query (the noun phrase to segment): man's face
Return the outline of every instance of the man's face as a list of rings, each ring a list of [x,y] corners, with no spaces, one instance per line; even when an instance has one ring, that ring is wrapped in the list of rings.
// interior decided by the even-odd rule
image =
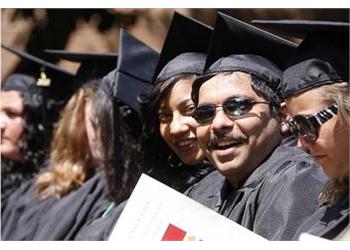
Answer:
[[[22,98],[19,91],[2,91],[0,95],[1,95],[1,111],[0,115],[1,137],[1,156],[10,159],[19,161],[22,160],[22,156],[19,150],[19,142],[22,135],[23,130],[24,126],[24,106]]]
[[[251,106],[244,110],[244,114],[238,117],[234,117],[227,115],[221,107],[217,107],[215,114],[212,120],[206,124],[199,126],[196,131],[199,143],[203,148],[208,157],[216,167],[232,184],[237,183],[247,178],[250,174],[264,159],[274,148],[278,144],[280,140],[279,128],[280,124],[271,114],[269,105],[264,103],[259,103]],[[209,104],[221,105],[228,99],[237,97],[254,101],[267,101],[262,97],[258,96],[251,87],[250,82],[250,75],[240,72],[235,72],[231,74],[219,74],[203,83],[199,91],[198,106]]]

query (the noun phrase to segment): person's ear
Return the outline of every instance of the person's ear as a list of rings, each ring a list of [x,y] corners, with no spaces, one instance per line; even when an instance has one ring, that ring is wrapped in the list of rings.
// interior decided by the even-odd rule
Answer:
[[[279,120],[280,124],[280,134],[283,135],[288,135],[290,132],[287,123],[285,121],[290,119],[292,118],[290,114],[288,113],[286,103],[284,102],[282,102],[279,111],[278,116],[277,116]]]

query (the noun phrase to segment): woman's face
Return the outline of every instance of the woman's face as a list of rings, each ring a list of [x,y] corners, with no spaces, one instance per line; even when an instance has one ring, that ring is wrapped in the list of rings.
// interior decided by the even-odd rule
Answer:
[[[23,157],[20,151],[19,142],[22,136],[24,127],[24,106],[22,98],[19,91],[1,91],[1,111],[0,115],[1,135],[1,156],[10,159],[17,161],[22,161]]]
[[[306,142],[303,138],[299,136],[298,141],[298,146],[302,148],[307,149],[314,158],[321,166],[325,174],[330,177],[341,177],[349,175],[349,118],[346,122],[341,122],[338,115],[336,115],[324,123],[318,130],[318,137],[316,141],[311,143]],[[313,114],[322,110],[331,104],[323,99],[319,94],[318,89],[312,89],[290,98],[286,102],[288,111],[293,117],[299,114],[307,116]]]
[[[162,137],[175,154],[181,159],[181,161],[187,165],[193,165],[199,163],[205,159],[204,152],[200,147],[195,133],[198,125],[194,118],[191,116],[195,107],[191,97],[191,93],[193,80],[186,79],[182,79],[176,82],[169,94],[161,104],[158,114],[160,125],[160,133]]]
[[[102,160],[102,156],[100,139],[99,135],[100,131],[99,123],[98,125],[97,119],[93,111],[92,110],[92,103],[93,102],[89,101],[86,103],[85,110],[85,123],[88,141],[91,154],[92,157],[94,162],[97,163],[101,161]]]

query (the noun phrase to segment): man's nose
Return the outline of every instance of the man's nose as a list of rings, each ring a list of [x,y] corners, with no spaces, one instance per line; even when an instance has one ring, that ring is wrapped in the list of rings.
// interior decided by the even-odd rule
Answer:
[[[233,121],[226,115],[221,107],[217,107],[215,115],[212,121],[212,127],[214,131],[217,130],[219,131],[225,129],[232,127],[233,123]]]

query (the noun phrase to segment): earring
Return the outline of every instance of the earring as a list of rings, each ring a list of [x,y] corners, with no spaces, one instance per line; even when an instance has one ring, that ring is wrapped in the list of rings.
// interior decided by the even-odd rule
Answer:
[[[168,159],[168,163],[170,167],[175,168],[181,167],[182,163],[183,164],[181,160],[173,153],[170,155],[169,155]]]

